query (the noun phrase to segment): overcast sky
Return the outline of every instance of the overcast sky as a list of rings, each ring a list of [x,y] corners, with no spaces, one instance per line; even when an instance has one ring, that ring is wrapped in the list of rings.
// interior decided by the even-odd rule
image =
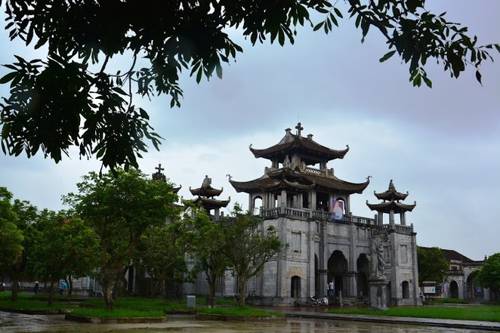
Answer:
[[[339,29],[328,35],[301,28],[295,45],[283,47],[267,44],[254,47],[235,35],[236,39],[245,49],[236,62],[224,68],[224,77],[197,85],[192,78],[182,77],[185,98],[180,109],[170,109],[167,96],[141,102],[151,115],[153,127],[165,138],[160,152],[152,151],[139,163],[145,173],[152,173],[157,162],[166,165],[166,175],[175,183],[183,186],[180,194],[189,199],[188,186],[198,187],[206,173],[212,178],[214,187],[224,186],[223,197],[231,196],[232,201],[247,205],[247,195],[236,194],[227,181],[226,174],[231,174],[234,180],[250,180],[261,176],[268,161],[255,159],[248,149],[250,143],[256,148],[264,148],[279,142],[287,127],[293,128],[298,121],[302,122],[305,134],[312,133],[316,141],[331,148],[343,149],[347,143],[351,149],[343,160],[337,160],[329,164],[340,178],[354,182],[363,182],[368,175],[374,177],[364,194],[351,197],[353,215],[374,216],[365,205],[366,200],[374,202],[373,190],[384,191],[392,178],[398,190],[410,192],[407,202],[417,201],[417,207],[406,219],[415,225],[419,245],[455,249],[474,259],[500,251],[500,56],[496,55],[497,62],[483,66],[483,86],[478,85],[471,70],[458,80],[452,79],[438,67],[430,66],[428,70],[434,84],[433,88],[413,88],[409,82],[408,67],[395,57],[382,65],[377,61],[386,51],[383,40],[372,30],[364,44],[360,44],[360,32],[354,29],[352,21],[346,20]],[[0,153],[0,186],[6,186],[16,197],[28,200],[42,208],[61,209],[60,196],[75,190],[75,184],[84,173],[99,168],[99,162],[82,160],[75,154],[58,164],[39,156],[32,159],[8,157]],[[500,2],[491,0],[475,1],[473,7],[468,0],[433,1],[431,8],[437,12],[448,11],[448,19],[465,23],[482,43],[500,42]],[[32,50],[8,41],[6,31],[0,31],[0,63],[11,63],[14,53],[30,58],[34,55]],[[8,90],[2,85],[0,94],[5,96]],[[1,68],[0,76],[7,71]]]

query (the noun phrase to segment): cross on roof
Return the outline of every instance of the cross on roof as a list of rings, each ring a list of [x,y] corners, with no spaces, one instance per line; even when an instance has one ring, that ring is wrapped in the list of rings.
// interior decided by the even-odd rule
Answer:
[[[304,129],[301,124],[301,122],[298,122],[296,126],[295,127],[297,130],[297,135],[301,136],[299,135],[301,135],[301,131]]]
[[[161,163],[159,163],[157,167],[154,169],[156,169],[158,173],[161,173],[164,169],[165,171],[165,169],[161,167]]]

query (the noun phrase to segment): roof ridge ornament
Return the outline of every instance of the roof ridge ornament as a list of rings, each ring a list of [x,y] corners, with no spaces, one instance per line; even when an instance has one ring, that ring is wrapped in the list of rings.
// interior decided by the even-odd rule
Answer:
[[[302,126],[301,122],[298,122],[296,126],[295,125],[296,131],[297,129],[296,135],[300,137],[301,135],[301,133],[304,128]]]

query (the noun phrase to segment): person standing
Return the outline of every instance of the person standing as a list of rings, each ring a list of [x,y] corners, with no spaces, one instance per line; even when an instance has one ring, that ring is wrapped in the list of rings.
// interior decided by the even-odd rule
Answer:
[[[334,297],[335,292],[334,287],[334,283],[332,279],[328,284],[328,293],[327,293],[329,297]]]
[[[34,286],[34,291],[35,295],[38,294],[39,290],[39,282],[37,281],[35,281]]]

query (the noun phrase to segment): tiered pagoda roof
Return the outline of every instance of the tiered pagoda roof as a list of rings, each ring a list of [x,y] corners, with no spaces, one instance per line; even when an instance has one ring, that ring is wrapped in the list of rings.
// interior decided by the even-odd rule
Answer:
[[[281,190],[283,189],[300,191],[311,190],[317,190],[327,192],[339,192],[348,194],[357,193],[362,193],[369,183],[369,179],[361,183],[353,183],[337,178],[333,173],[333,169],[329,170],[325,168],[317,169],[307,167],[307,165],[319,163],[324,163],[337,158],[343,158],[349,149],[348,145],[345,150],[334,150],[321,145],[312,140],[312,135],[304,137],[300,134],[303,128],[299,122],[296,127],[297,131],[296,134],[292,134],[290,129],[286,129],[286,133],[279,143],[266,149],[261,150],[250,148],[255,157],[261,157],[282,163],[282,167],[278,168],[275,163],[273,168],[267,169],[265,175],[255,180],[244,182],[235,181],[230,178],[230,182],[237,192],[256,193]],[[294,156],[298,157],[300,162],[294,161]]]
[[[199,205],[204,208],[208,211],[215,209],[226,207],[230,201],[230,197],[226,200],[220,200],[213,198],[219,196],[223,192],[223,188],[219,189],[213,188],[211,185],[211,179],[206,175],[202,183],[201,187],[195,189],[189,188],[191,194],[198,197],[193,200],[188,200],[193,203]]]
[[[165,175],[162,171],[166,169],[162,168],[161,163],[154,169],[158,170],[156,172],[152,174],[152,179],[156,181],[160,181],[165,182],[167,181],[167,179]],[[183,186],[179,186],[177,187],[173,187],[172,191],[176,194],[177,194],[182,187]]]
[[[362,193],[369,183],[369,179],[362,183],[354,183],[342,180],[331,174],[327,173],[315,172],[317,170],[306,169],[303,171],[292,170],[291,168],[285,167],[284,168],[273,170],[261,177],[251,181],[241,182],[230,180],[230,182],[237,192],[255,193],[279,190],[283,189],[308,190],[316,189],[321,190],[326,192],[337,191],[350,194],[355,193]]]
[[[301,135],[302,127],[300,122],[296,125],[297,130],[296,134],[291,133],[290,127],[285,130],[286,134],[278,143],[270,147],[263,149],[255,149],[250,145],[250,150],[256,158],[263,158],[271,160],[276,160],[279,162],[283,162],[287,156],[291,156],[295,153],[301,155],[303,161],[307,164],[314,164],[328,161],[344,157],[349,150],[349,146],[346,146],[346,149],[342,150],[334,150],[319,144],[312,139],[313,135],[309,134],[306,138]]]
[[[376,204],[371,204],[366,201],[367,206],[372,210],[382,213],[390,213],[391,211],[395,213],[403,213],[407,211],[412,211],[416,206],[416,202],[413,204],[407,204],[399,202],[407,198],[408,193],[402,193],[397,191],[394,185],[392,180],[391,180],[387,191],[379,193],[374,193],[377,198],[384,201]]]
[[[406,198],[409,194],[408,192],[404,193],[398,192],[395,187],[393,183],[393,180],[391,179],[387,190],[383,192],[378,193],[374,191],[374,194],[377,198],[381,200],[392,201],[396,200],[397,201],[406,199]]]

